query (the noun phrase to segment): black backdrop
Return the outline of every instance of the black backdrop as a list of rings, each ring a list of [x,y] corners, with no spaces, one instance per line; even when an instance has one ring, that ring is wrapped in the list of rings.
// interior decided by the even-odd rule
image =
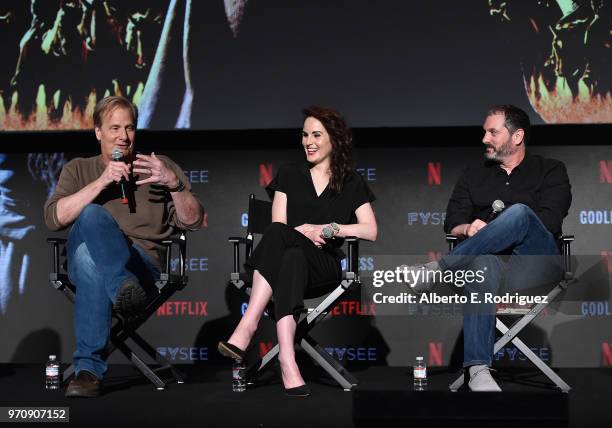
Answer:
[[[138,147],[144,151],[154,149],[175,159],[187,171],[194,189],[208,210],[207,228],[189,236],[189,286],[175,298],[176,302],[144,327],[145,333],[160,350],[179,362],[215,363],[215,341],[226,337],[236,323],[244,301],[225,287],[231,265],[231,250],[226,237],[243,233],[248,193],[264,197],[263,184],[282,162],[301,159],[297,130],[229,132],[149,132],[138,134]],[[98,147],[92,134],[52,134],[1,134],[2,146],[13,148],[0,162],[3,209],[0,334],[0,361],[42,362],[50,352],[59,354],[64,361],[69,360],[74,347],[71,305],[47,284],[50,254],[43,239],[50,235],[42,221],[42,206],[59,164],[78,154],[93,155]],[[574,201],[563,230],[577,236],[573,247],[580,282],[529,330],[526,340],[543,358],[558,367],[573,366],[591,367],[612,364],[610,326],[609,287],[612,247],[612,153],[608,144],[609,126],[586,126],[565,128],[553,127],[537,128],[529,151],[565,161],[573,188]],[[378,242],[363,244],[360,264],[365,287],[370,287],[371,271],[382,268],[391,257],[425,261],[445,250],[441,221],[453,185],[466,163],[481,156],[479,128],[404,128],[356,130],[357,166],[378,197],[374,205],[380,227]],[[457,308],[442,306],[405,308],[403,314],[372,316],[373,307],[354,295],[316,333],[323,345],[338,358],[352,363],[410,365],[416,355],[425,355],[430,365],[450,364],[462,324]],[[253,352],[258,352],[274,341],[274,330],[265,318]],[[202,150],[197,147],[203,137],[227,142],[225,148]],[[499,363],[521,359],[509,348],[499,355]],[[62,152],[38,153],[40,139]],[[176,150],[176,141],[187,141],[189,150]],[[26,230],[20,239],[9,231]],[[580,137],[581,146],[572,145]]]

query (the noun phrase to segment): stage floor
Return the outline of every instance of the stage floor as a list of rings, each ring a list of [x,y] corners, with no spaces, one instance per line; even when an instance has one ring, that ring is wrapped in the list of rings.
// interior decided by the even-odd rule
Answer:
[[[312,396],[306,399],[291,399],[284,396],[278,376],[272,372],[267,375],[263,383],[243,393],[232,393],[230,367],[192,366],[180,366],[188,377],[186,384],[171,384],[163,391],[157,391],[129,365],[112,365],[106,381],[104,395],[96,399],[65,399],[62,391],[48,391],[44,389],[42,366],[0,364],[0,406],[69,406],[71,425],[116,427],[143,424],[150,426],[253,427],[286,427],[290,426],[347,427],[353,426],[353,394],[342,390],[315,368],[305,370],[305,377],[312,390]],[[612,396],[612,369],[563,369],[558,372],[573,388],[569,393],[569,425],[573,427],[608,427],[612,425],[612,410],[610,404]],[[408,391],[412,389],[411,370],[406,368],[371,367],[352,371],[360,381],[360,388],[371,390],[385,390]],[[543,377],[532,371],[503,369],[499,374],[503,391],[525,391],[532,401],[534,394],[562,394],[545,386]],[[445,370],[430,367],[428,391],[447,391],[447,386],[456,375]],[[466,391],[454,394],[470,394]],[[444,398],[452,400],[452,394]],[[442,401],[438,407],[445,407]]]

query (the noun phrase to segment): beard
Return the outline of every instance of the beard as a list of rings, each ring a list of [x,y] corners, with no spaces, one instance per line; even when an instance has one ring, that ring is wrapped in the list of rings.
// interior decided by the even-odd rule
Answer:
[[[509,156],[515,153],[517,149],[516,147],[512,145],[510,137],[507,141],[502,144],[499,148],[495,148],[492,144],[486,144],[486,148],[491,148],[492,152],[485,152],[484,154],[485,158],[489,160],[500,161]]]

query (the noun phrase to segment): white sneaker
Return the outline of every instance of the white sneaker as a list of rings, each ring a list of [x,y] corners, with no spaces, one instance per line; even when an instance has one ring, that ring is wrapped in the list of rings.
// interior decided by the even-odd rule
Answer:
[[[502,390],[493,378],[490,372],[492,369],[485,365],[476,365],[469,368],[470,379],[468,385],[471,391],[484,392],[501,392]]]

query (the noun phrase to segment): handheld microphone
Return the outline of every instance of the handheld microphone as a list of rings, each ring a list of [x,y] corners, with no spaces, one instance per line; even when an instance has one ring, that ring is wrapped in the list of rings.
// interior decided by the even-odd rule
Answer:
[[[505,209],[505,205],[503,201],[499,200],[495,200],[492,204],[492,210],[486,220],[486,223],[488,223],[495,219],[496,216]]]
[[[123,176],[119,183],[121,191],[122,199],[121,197],[121,201],[124,205],[129,203],[128,196],[127,198],[128,192],[126,186],[126,182]],[[124,161],[124,156],[120,149],[114,149],[112,152],[111,156],[114,161]]]

